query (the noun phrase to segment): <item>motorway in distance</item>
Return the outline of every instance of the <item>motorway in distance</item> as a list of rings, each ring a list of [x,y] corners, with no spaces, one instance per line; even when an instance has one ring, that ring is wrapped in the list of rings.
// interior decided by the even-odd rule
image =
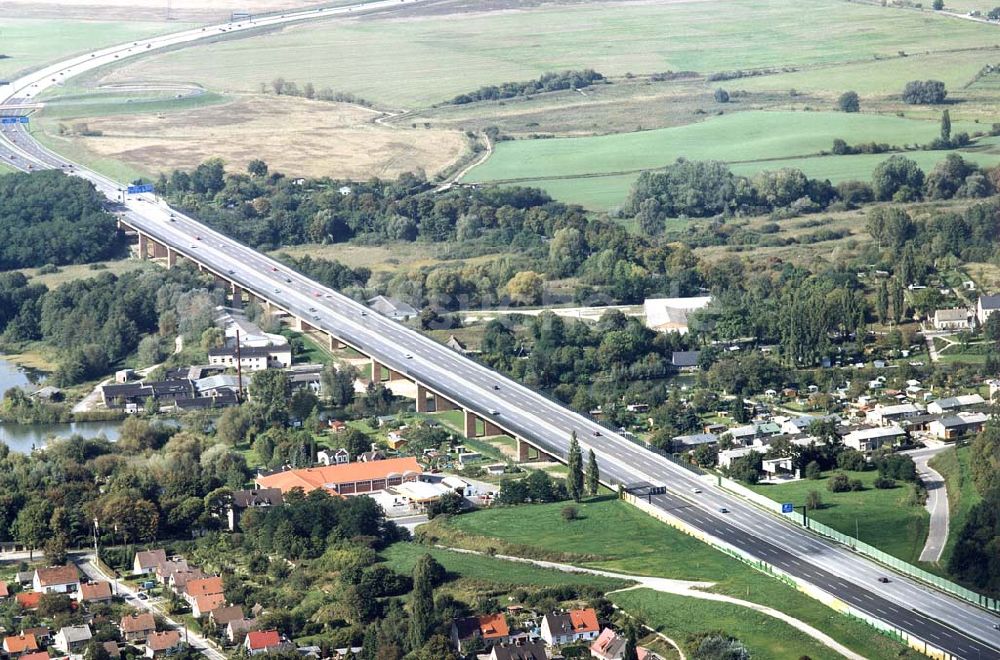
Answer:
[[[839,599],[958,658],[1000,659],[1000,616],[892,572],[842,546],[823,539],[714,486],[712,482],[636,444],[577,413],[326,287],[166,206],[152,192],[123,196],[124,185],[69,161],[41,146],[28,132],[29,124],[0,124],[0,160],[18,169],[60,169],[90,181],[113,202],[125,223],[319,329],[329,333],[515,435],[560,458],[565,458],[571,432],[576,432],[584,450],[592,448],[597,455],[604,483],[611,486],[643,481],[667,486],[667,494],[652,496],[651,503],[676,518]],[[28,105],[45,89],[75,75],[118,60],[167,47],[268,26],[399,6],[393,1],[277,15],[243,22],[195,29],[89,53],[44,68],[0,88],[0,109]],[[24,114],[27,109],[10,109],[6,114]]]

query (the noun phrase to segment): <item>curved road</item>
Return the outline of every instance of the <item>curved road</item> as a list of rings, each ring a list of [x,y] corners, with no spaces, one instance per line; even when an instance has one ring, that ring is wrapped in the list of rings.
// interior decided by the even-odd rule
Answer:
[[[417,381],[556,456],[565,456],[571,431],[577,433],[584,448],[593,448],[599,459],[605,483],[612,485],[642,481],[666,485],[669,493],[652,497],[653,504],[671,515],[846,602],[853,607],[901,629],[928,644],[960,658],[1000,658],[1000,617],[896,574],[886,583],[878,581],[890,572],[844,547],[824,540],[707,483],[698,476],[424,336],[375,313],[364,306],[301,275],[165,205],[150,194],[121,197],[122,184],[73,164],[35,142],[20,123],[0,130],[0,159],[21,169],[61,168],[88,180],[112,201],[125,223],[207,267],[212,272],[247,289]],[[310,19],[397,7],[399,0],[339,8],[292,13],[240,24],[205,27],[85,54],[25,76],[0,91],[0,109],[33,101],[45,88],[73,76],[123,58],[227,33]]]

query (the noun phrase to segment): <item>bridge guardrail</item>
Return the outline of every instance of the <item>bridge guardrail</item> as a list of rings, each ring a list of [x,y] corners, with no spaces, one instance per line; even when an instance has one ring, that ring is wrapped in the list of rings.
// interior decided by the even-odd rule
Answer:
[[[652,506],[641,498],[623,491],[620,495],[623,499],[653,517],[695,538],[765,574],[780,580],[799,591],[840,613],[862,621],[881,633],[904,644],[925,655],[938,660],[960,660],[953,655],[935,647],[928,642],[869,614],[857,609],[836,597],[804,581],[765,561],[749,555],[743,551],[688,524],[665,511]]]
[[[913,565],[876,548],[852,536],[843,533],[813,519],[806,519],[805,524],[799,512],[782,514],[789,522],[829,539],[836,541],[899,572],[980,607],[995,612],[1000,612],[1000,600],[991,598]],[[724,477],[719,477],[719,486],[780,515],[781,504]]]

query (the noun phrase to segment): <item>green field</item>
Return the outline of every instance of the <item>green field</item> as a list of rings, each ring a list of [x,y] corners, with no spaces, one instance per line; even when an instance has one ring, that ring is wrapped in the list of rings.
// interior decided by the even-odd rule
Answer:
[[[940,473],[945,480],[950,514],[948,539],[941,557],[940,566],[946,567],[958,536],[966,521],[970,511],[981,499],[972,482],[970,467],[970,448],[965,446],[945,451],[931,460],[928,464]]]
[[[110,90],[104,90],[84,94],[62,96],[47,100],[39,119],[47,130],[52,130],[55,120],[73,119],[113,115],[176,111],[187,110],[227,102],[227,97],[210,92],[178,98],[170,92],[157,91],[124,93]]]
[[[10,78],[17,74],[74,54],[169,32],[183,30],[192,26],[182,23],[91,21],[36,19],[0,18],[0,53],[7,57],[0,60],[0,78]]]
[[[692,653],[698,649],[688,641],[692,636],[721,631],[744,642],[754,658],[795,658],[806,656],[814,660],[841,658],[838,653],[822,645],[804,633],[777,619],[736,605],[696,599],[678,595],[661,593],[646,588],[612,594],[611,599],[615,604],[681,644],[687,653]]]
[[[765,575],[646,515],[633,507],[611,496],[583,502],[578,507],[581,519],[566,523],[559,514],[565,503],[487,509],[451,518],[446,525],[436,521],[419,529],[436,536],[441,544],[484,550],[492,547],[502,554],[540,558],[637,575],[648,575],[716,583],[712,591],[775,607],[812,625],[868,658],[898,658],[901,647],[863,624],[843,616],[781,582]]]
[[[809,514],[812,518],[850,536],[858,535],[861,540],[907,562],[916,563],[926,539],[930,515],[923,506],[911,503],[913,486],[898,482],[896,489],[876,490],[871,484],[878,475],[875,471],[845,473],[852,479],[861,479],[867,489],[857,492],[831,493],[826,486],[829,476],[836,472],[824,472],[824,478],[819,480],[803,480],[781,485],[756,485],[752,489],[778,502],[791,502],[797,506],[804,504],[808,493],[813,490],[820,493],[824,507]]]
[[[682,157],[692,160],[718,160],[733,163],[773,160],[815,155],[830,149],[835,138],[841,138],[852,144],[874,141],[900,146],[928,142],[939,134],[938,122],[909,120],[888,116],[831,112],[761,112],[749,111],[717,117],[695,124],[643,132],[590,137],[509,141],[498,144],[493,156],[466,176],[465,182],[499,181],[597,174],[611,174],[663,167]],[[975,131],[976,125],[957,125],[953,131]]]
[[[996,38],[991,26],[834,0],[776,0],[763,4],[749,0],[730,0],[722,13],[714,2],[565,4],[499,12],[400,14],[387,19],[347,20],[291,28],[261,39],[224,42],[155,56],[116,78],[197,81],[219,90],[254,90],[276,77],[330,87],[397,107],[411,107],[437,102],[482,85],[530,78],[550,70],[591,67],[607,75],[675,70],[716,71],[765,67],[801,66],[895,56],[899,50],[921,51],[994,45]]]
[[[417,560],[424,554],[431,554],[448,572],[469,579],[491,582],[513,588],[523,585],[546,587],[566,585],[579,586],[592,586],[606,592],[630,586],[626,581],[579,573],[568,573],[517,562],[507,561],[490,557],[461,553],[439,548],[426,547],[406,542],[400,542],[391,546],[381,553],[390,567],[399,573],[410,574]]]

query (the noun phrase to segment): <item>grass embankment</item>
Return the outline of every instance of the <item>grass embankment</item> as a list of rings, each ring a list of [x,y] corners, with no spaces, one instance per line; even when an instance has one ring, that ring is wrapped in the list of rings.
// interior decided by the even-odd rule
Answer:
[[[829,471],[819,480],[803,480],[787,484],[753,486],[754,490],[776,501],[803,505],[809,492],[815,490],[821,495],[823,507],[809,513],[812,518],[845,534],[858,537],[863,541],[907,562],[916,563],[926,540],[929,523],[929,513],[916,499],[914,485],[898,481],[896,489],[876,490],[872,484],[879,474],[875,471],[857,472],[845,472],[850,479],[861,479],[866,490],[834,493],[826,489],[829,478],[838,471]]]
[[[971,510],[981,499],[973,484],[970,467],[970,447],[964,446],[947,450],[930,460],[929,466],[939,472],[944,479],[948,497],[950,518],[948,539],[938,566],[947,567],[957,538],[966,521]]]
[[[440,544],[483,551],[494,550],[501,554],[550,560],[630,574],[715,582],[712,591],[774,607],[806,622],[868,658],[898,658],[901,647],[864,624],[837,613],[780,581],[760,573],[739,561],[712,549],[699,541],[653,519],[615,497],[603,497],[578,504],[580,519],[571,522],[563,521],[560,511],[566,504],[560,503],[489,509],[434,522],[418,529],[428,539]],[[671,628],[670,603],[663,603],[664,634],[688,635],[687,626],[702,626],[704,631],[718,629],[712,619],[692,617],[690,621]],[[652,618],[659,609],[646,613]]]

